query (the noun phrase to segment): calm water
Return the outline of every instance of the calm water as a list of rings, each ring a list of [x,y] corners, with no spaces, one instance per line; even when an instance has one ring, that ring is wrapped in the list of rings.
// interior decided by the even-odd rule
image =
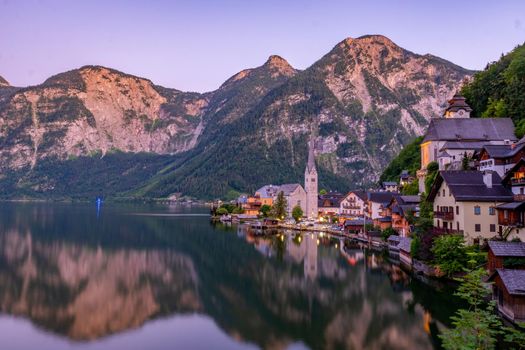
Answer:
[[[309,234],[284,233],[268,239],[256,238],[241,228],[210,224],[205,208],[189,208],[138,206],[104,206],[98,213],[94,205],[38,204],[5,204],[0,204],[0,335],[2,349],[254,349],[258,348],[273,349],[436,349],[437,335],[455,309],[454,300],[448,292],[437,292],[410,278],[382,254],[369,252],[347,242]]]

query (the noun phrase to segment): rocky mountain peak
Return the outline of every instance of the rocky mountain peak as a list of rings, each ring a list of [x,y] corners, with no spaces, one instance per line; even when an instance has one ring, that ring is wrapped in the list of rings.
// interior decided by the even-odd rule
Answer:
[[[290,76],[295,75],[296,71],[285,59],[280,56],[276,55],[271,55],[268,59],[263,66],[269,68],[272,72],[272,77],[274,74],[278,74],[286,76]]]
[[[0,87],[6,87],[10,86],[10,85],[7,80],[6,80],[2,77],[0,75]]]

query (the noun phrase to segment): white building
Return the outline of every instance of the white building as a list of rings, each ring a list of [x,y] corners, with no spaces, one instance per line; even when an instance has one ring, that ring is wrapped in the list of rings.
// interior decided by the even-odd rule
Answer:
[[[344,216],[351,217],[362,217],[365,208],[366,200],[366,193],[363,191],[351,191],[343,198],[340,204],[339,210],[339,214]]]
[[[305,180],[306,202],[306,207],[305,216],[310,219],[317,219],[318,215],[318,176],[317,171],[315,166],[314,149],[314,140],[312,139],[309,143],[309,149],[308,160],[307,165],[305,171]]]

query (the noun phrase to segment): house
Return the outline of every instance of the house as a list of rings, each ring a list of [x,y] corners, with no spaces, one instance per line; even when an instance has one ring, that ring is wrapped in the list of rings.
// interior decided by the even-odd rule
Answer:
[[[491,170],[496,171],[503,178],[508,171],[522,158],[525,157],[525,140],[522,138],[519,142],[506,145],[485,145],[476,156],[479,161],[478,170],[482,171]]]
[[[500,204],[512,201],[513,197],[511,191],[502,185],[500,176],[495,172],[463,171],[439,171],[427,199],[433,203],[434,217],[434,231],[440,233],[462,234],[467,243],[471,244],[482,239],[488,239],[497,235],[496,228],[498,222],[496,214],[496,207]]]
[[[318,202],[318,206],[319,216],[330,217],[338,216],[341,202],[346,196],[338,192],[333,192],[331,191],[327,193],[319,196]]]
[[[398,192],[399,188],[398,184],[395,182],[388,182],[388,181],[382,183],[382,187],[385,191],[390,192]]]
[[[366,219],[366,221],[361,218],[362,219],[347,220],[344,222],[344,226],[343,226],[346,232],[353,233],[363,232],[365,225],[372,225],[373,221],[369,219]]]
[[[412,260],[410,250],[411,252],[411,245],[412,239],[407,237],[400,237],[399,242],[397,246],[399,250],[399,256],[401,263],[402,263],[409,267],[412,266]]]
[[[414,180],[413,176],[410,175],[408,170],[403,170],[400,175],[400,180],[399,182],[400,186],[405,186],[409,184]]]
[[[424,181],[428,164],[432,162],[437,162],[440,170],[452,169],[461,170],[464,156],[471,157],[486,145],[509,145],[517,141],[514,131],[514,124],[510,118],[470,118],[470,108],[462,96],[455,95],[449,102],[449,106],[445,110],[442,118],[432,118],[420,147],[421,151],[421,167],[417,174],[420,192],[425,192]]]
[[[499,205],[496,208],[498,215],[498,232],[501,238],[508,239],[518,238],[523,239],[525,238],[525,159],[521,158],[510,170],[508,170],[502,181],[503,185],[511,190],[513,195],[513,201]]]
[[[350,192],[341,200],[339,208],[339,214],[343,217],[348,217],[352,218],[357,217],[362,217],[367,199],[366,192],[357,190],[355,190]]]
[[[492,273],[499,268],[512,268],[525,269],[525,243],[519,242],[495,241],[489,241],[488,244],[489,251],[488,252],[488,258],[487,267],[490,273]],[[517,264],[515,263],[522,259],[523,259],[523,264]],[[512,259],[512,265],[508,265],[508,259]]]
[[[383,209],[389,204],[394,196],[393,192],[367,192],[367,199],[365,209],[365,213],[366,217],[373,219],[377,219],[383,216],[382,213]]]
[[[509,320],[516,323],[525,321],[525,270],[506,269],[502,268],[496,268],[487,281],[493,282],[492,288],[493,290],[493,298],[497,303],[498,311]]]
[[[251,196],[244,198],[243,199],[240,203],[238,202],[246,215],[253,215],[257,216],[259,214],[262,205],[259,197]]]
[[[420,196],[395,195],[387,206],[384,212],[386,216],[391,218],[391,226],[401,237],[408,237],[410,234],[412,229],[409,220],[411,215],[415,217],[419,216],[419,210]]]
[[[254,197],[258,197],[261,201],[261,205],[267,205],[272,206],[273,204],[273,198],[275,198],[276,197],[279,186],[274,185],[270,184],[271,185],[266,185],[258,189],[255,193]]]

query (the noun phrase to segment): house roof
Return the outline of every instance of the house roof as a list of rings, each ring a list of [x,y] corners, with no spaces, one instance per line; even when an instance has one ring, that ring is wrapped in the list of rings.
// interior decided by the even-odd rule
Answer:
[[[498,269],[489,277],[488,281],[493,281],[496,274],[499,275],[509,294],[514,295],[518,295],[525,296],[525,270],[503,269]]]
[[[420,203],[421,199],[421,197],[417,195],[404,195],[400,196],[401,200],[405,203]]]
[[[502,257],[525,257],[525,243],[519,242],[494,241],[493,241],[488,241],[489,248],[490,248],[495,256]]]
[[[367,199],[372,202],[378,203],[387,204],[391,201],[394,195],[393,193],[389,192],[367,192]]]
[[[263,198],[273,198],[276,194],[276,192],[279,187],[279,186],[274,185],[270,184],[271,185],[266,185],[260,188],[255,192],[258,193],[259,193],[260,197]]]
[[[503,184],[508,184],[508,183],[513,176],[514,174],[520,167],[525,165],[525,159],[523,158],[522,158],[510,169],[509,169],[503,178],[502,181]]]
[[[412,239],[407,237],[400,237],[399,243],[398,246],[399,250],[402,251],[409,253],[410,253],[411,247],[411,243]]]
[[[389,181],[385,181],[384,183],[383,181],[383,186],[396,186],[398,185],[397,182]]]
[[[437,118],[431,120],[423,141],[423,143],[429,141],[500,141],[507,140],[516,141],[517,139],[514,133],[514,125],[511,118]]]
[[[443,151],[448,149],[449,150],[479,150],[483,148],[487,143],[487,141],[470,141],[472,142],[464,141],[446,141],[442,147],[439,149]]]
[[[519,151],[525,146],[525,142],[524,144],[517,145],[519,144],[507,145],[486,145],[482,148],[486,151],[490,158],[504,158],[511,157],[517,153]]]
[[[318,207],[323,208],[339,207],[341,202],[345,197],[346,196],[342,194],[337,192],[327,192],[329,193],[323,195],[319,195],[318,200]]]
[[[513,201],[515,202],[510,202],[498,205],[496,208],[497,209],[505,209],[512,210],[521,209],[525,206],[525,202],[519,202]]]
[[[367,193],[365,191],[359,190],[352,190],[354,191],[350,191],[345,198],[350,194],[353,193],[362,200],[365,201],[367,200]]]
[[[479,171],[440,171],[436,177],[428,198],[429,201],[433,201],[437,194],[437,192],[440,188],[442,183],[445,182],[449,188],[456,201],[501,201],[505,202],[512,201],[513,195],[511,191],[502,185],[500,176],[495,172],[491,172],[492,180],[492,187],[487,187],[483,180],[483,173]]]
[[[353,220],[345,220],[344,224],[345,228],[347,226],[363,226],[364,224],[364,223],[363,219],[355,219]],[[373,224],[373,222],[372,220],[367,218],[366,220],[366,224]]]

